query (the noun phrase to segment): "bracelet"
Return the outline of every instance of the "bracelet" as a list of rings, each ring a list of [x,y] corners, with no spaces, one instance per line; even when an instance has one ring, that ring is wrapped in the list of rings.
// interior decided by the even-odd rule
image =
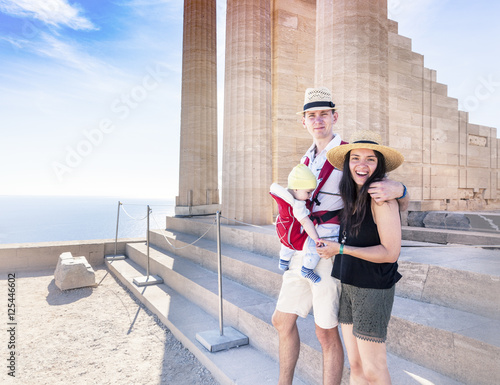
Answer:
[[[406,197],[407,193],[407,187],[403,184],[402,184],[404,188],[404,190],[402,196],[401,196],[395,199],[404,199],[402,198]]]
[[[343,254],[344,245],[343,242],[340,246],[339,250],[339,254]]]

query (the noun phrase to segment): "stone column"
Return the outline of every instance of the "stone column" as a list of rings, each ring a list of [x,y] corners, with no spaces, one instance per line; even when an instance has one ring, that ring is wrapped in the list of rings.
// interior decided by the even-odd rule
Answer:
[[[216,34],[216,0],[184,0],[184,11],[183,50],[182,79],[181,124],[179,182],[179,195],[176,200],[175,215],[182,215],[214,213],[220,209],[218,185],[217,146],[217,87]]]
[[[272,223],[272,199],[269,195],[269,187],[272,182],[271,103],[272,98],[271,83],[271,0],[228,0],[227,4],[224,115],[222,202],[222,215],[234,223],[233,219],[257,225]]]
[[[388,126],[388,95],[389,87],[388,64],[388,34],[389,26],[387,14],[387,0],[317,0],[317,25],[315,82],[317,86],[324,85],[331,88],[335,104],[338,106],[339,119],[336,129],[347,141],[354,129],[371,129],[380,133],[385,143],[389,145]]]

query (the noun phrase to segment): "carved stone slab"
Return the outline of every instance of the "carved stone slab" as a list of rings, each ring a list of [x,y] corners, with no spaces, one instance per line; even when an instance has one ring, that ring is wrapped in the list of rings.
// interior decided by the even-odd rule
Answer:
[[[60,255],[54,275],[56,286],[62,290],[66,290],[91,286],[96,286],[95,277],[95,272],[84,256],[73,257],[71,252],[65,252]]]

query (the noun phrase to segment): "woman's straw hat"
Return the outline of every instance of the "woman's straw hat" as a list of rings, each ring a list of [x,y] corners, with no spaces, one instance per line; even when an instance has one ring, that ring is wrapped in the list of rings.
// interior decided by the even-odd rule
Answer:
[[[316,88],[307,88],[305,92],[304,103],[303,111],[296,112],[298,114],[302,114],[308,111],[327,110],[336,110],[335,105],[332,101],[332,95],[330,90],[326,87],[320,87]]]
[[[398,151],[392,148],[378,144],[382,141],[380,135],[373,131],[365,130],[361,130],[354,133],[351,138],[350,144],[340,145],[328,151],[327,156],[328,161],[337,169],[342,170],[343,168],[345,156],[350,150],[357,149],[370,149],[378,151],[384,156],[386,165],[386,171],[389,172],[400,166],[404,161],[403,155]]]

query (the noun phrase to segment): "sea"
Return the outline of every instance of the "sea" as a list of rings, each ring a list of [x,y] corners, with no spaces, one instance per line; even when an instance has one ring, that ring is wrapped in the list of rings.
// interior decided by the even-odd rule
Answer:
[[[118,219],[118,238],[141,237],[146,237],[148,205],[150,206],[149,223],[150,229],[165,228],[166,216],[174,216],[174,198],[156,199],[136,198],[130,199],[110,197],[74,196],[0,196],[0,244],[43,242],[107,239],[115,239]]]

